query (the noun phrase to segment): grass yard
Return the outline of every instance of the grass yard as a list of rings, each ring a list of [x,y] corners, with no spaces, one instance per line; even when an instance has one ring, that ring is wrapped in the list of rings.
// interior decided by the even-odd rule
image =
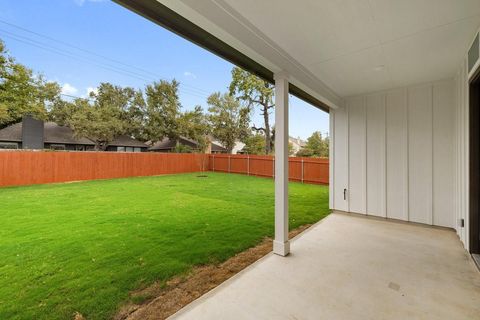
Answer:
[[[210,173],[203,179],[194,174],[188,174],[96,181],[77,183],[8,188],[0,189],[0,319],[73,319],[75,312],[79,312],[88,320],[111,318],[122,303],[128,301],[130,291],[146,286],[157,280],[162,281],[191,270],[192,266],[220,262],[260,242],[264,236],[273,236],[274,206],[273,180],[232,174]],[[290,225],[292,229],[304,224],[317,222],[328,214],[328,188],[324,186],[290,183]]]

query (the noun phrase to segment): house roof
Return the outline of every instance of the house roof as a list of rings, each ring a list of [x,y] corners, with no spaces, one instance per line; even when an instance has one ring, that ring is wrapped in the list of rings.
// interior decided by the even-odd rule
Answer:
[[[174,149],[177,143],[177,140],[173,140],[167,137],[162,140],[155,143],[148,149],[151,150],[169,150]],[[193,148],[197,148],[198,147],[198,143],[196,141],[189,139],[185,137],[181,137],[177,139],[180,144],[187,145]]]
[[[289,137],[289,142],[290,142],[299,146],[300,147],[302,147],[306,145],[306,141],[303,140],[299,138]]]
[[[116,137],[112,142],[107,145],[110,146],[117,146],[134,147],[147,148],[148,146],[144,143],[128,136],[126,135],[123,135]]]
[[[90,145],[95,145],[94,142],[87,138],[76,138],[72,129],[65,126],[61,126],[54,122],[46,122],[44,125],[44,143],[65,144]],[[0,130],[0,141],[17,142],[22,142],[22,122],[20,122],[9,126]],[[125,135],[121,135],[114,139],[108,146],[117,146],[134,147],[147,148],[147,145],[137,140]]]
[[[44,125],[44,142],[49,143],[74,144],[90,145],[94,145],[94,142],[86,138],[75,138],[73,130],[68,127],[59,125],[53,122],[46,122]]]
[[[19,142],[23,141],[22,140],[22,123],[18,123],[9,126],[0,130],[0,141]]]
[[[67,127],[59,125],[53,122],[46,122],[44,125],[44,142],[47,143],[72,144],[93,145],[95,144],[92,141],[86,138],[76,138],[74,135],[73,130]],[[22,122],[11,125],[1,130],[0,131],[0,141],[22,142]]]
[[[227,152],[227,149],[224,147],[220,145],[213,142],[211,144],[211,151],[214,152]]]

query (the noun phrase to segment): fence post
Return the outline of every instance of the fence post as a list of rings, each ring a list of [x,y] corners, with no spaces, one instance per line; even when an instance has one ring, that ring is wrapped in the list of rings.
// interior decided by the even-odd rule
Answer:
[[[213,172],[215,172],[215,156],[216,155],[212,154],[213,162]]]
[[[228,171],[230,174],[231,170],[231,155],[229,155],[228,158]]]
[[[250,158],[248,154],[247,157],[247,175],[250,175]]]
[[[275,178],[275,157],[272,157],[272,164],[273,162],[272,171],[272,177]]]
[[[301,182],[304,183],[304,160],[302,157],[301,162]]]

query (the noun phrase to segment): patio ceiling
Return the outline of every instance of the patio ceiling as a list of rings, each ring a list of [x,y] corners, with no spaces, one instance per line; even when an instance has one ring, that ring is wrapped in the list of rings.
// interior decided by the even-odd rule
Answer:
[[[350,0],[338,1],[316,0],[289,1],[285,0],[201,0],[160,0],[161,3],[201,28],[273,72],[286,71],[291,75],[291,83],[333,108],[342,105],[342,97],[429,81],[453,77],[461,62],[475,32],[480,26],[480,0]],[[150,3],[158,0],[141,0],[135,2]],[[128,0],[116,0],[125,4]]]

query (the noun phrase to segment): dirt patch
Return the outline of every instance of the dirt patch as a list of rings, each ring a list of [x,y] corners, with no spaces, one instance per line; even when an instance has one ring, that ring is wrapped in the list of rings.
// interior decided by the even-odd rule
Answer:
[[[165,319],[204,294],[211,290],[259,259],[272,251],[272,239],[266,237],[260,244],[236,255],[221,264],[215,265],[208,265],[194,268],[191,273],[186,276],[173,278],[164,285],[156,283],[149,287],[138,291],[132,292],[131,297],[133,302],[143,300],[137,304],[132,302],[124,306],[114,318],[116,320],[144,320],[153,319],[158,320]],[[309,227],[311,225],[305,225],[290,232],[290,238],[294,237]]]

